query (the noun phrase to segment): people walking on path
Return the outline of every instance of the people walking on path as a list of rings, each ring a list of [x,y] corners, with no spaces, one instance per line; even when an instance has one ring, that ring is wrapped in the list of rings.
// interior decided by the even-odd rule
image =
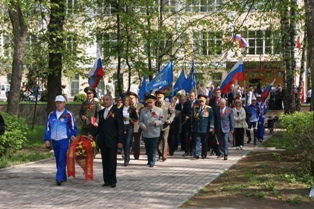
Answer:
[[[170,127],[171,122],[172,123],[175,116],[175,111],[174,113],[175,108],[176,107],[172,106],[170,102],[165,101],[164,96],[165,98],[165,91],[156,91],[155,94],[157,99],[155,105],[160,108],[162,109],[164,118],[164,123],[161,127],[161,131],[160,136],[158,139],[157,145],[158,157],[159,155],[158,160],[163,162],[166,161],[168,153],[168,139]]]
[[[235,106],[233,109],[234,123],[235,121],[234,129],[235,129],[234,133],[234,137],[236,149],[241,149],[242,151],[244,144],[244,133],[248,126],[246,122],[246,112],[244,108],[242,106],[242,102],[240,98],[238,97],[236,98],[235,99]]]
[[[102,162],[103,172],[103,180],[104,182],[103,187],[110,186],[115,189],[117,182],[116,174],[117,160],[117,148],[123,148],[124,132],[124,127],[123,120],[122,111],[113,105],[113,97],[109,94],[105,94],[103,97],[104,107],[106,107],[98,112],[99,122],[98,126],[90,136],[89,134],[89,138],[92,138],[99,134],[98,139],[98,145],[101,151]]]
[[[64,97],[62,95],[58,95],[55,99],[56,110],[52,111],[48,116],[46,124],[46,129],[44,135],[45,147],[51,147],[50,141],[51,141],[56,161],[56,166],[57,170],[55,180],[56,178],[56,183],[59,187],[63,182],[67,181],[66,167],[67,165],[66,156],[70,142],[70,139],[74,141],[77,134],[77,127],[74,115],[70,111],[66,110],[65,105],[66,102]]]
[[[144,139],[147,157],[148,163],[146,164],[153,168],[155,165],[156,157],[157,141],[160,136],[161,131],[160,130],[161,127],[164,123],[164,117],[162,109],[159,108],[155,106],[156,98],[156,97],[152,95],[145,96],[147,107],[143,108],[140,114],[139,125],[141,128]]]
[[[248,139],[247,143],[250,144],[251,140],[252,140],[251,133],[250,134],[252,126],[253,128],[253,137],[254,145],[256,145],[257,137],[258,130],[257,132],[259,116],[260,109],[256,104],[256,98],[254,94],[252,97],[252,104],[251,104],[248,106],[248,110],[251,114],[251,116],[249,120],[248,128],[247,128],[246,132]]]
[[[214,109],[214,113],[215,123],[214,121],[215,127],[215,132],[217,136],[219,142],[219,146],[220,156],[217,157],[222,157],[225,159],[223,160],[228,160],[228,149],[229,145],[228,140],[230,131],[233,135],[234,131],[234,120],[233,113],[232,109],[226,106],[226,100],[222,98],[219,102],[219,106],[218,106]]]
[[[81,105],[81,107],[79,113],[79,118],[80,118],[82,122],[81,133],[83,135],[87,135],[93,132],[94,130],[98,125],[97,118],[97,114],[98,112],[101,108],[99,101],[95,99],[96,93],[94,88],[90,87],[87,87],[83,90],[86,94],[87,98]]]
[[[265,127],[264,126],[265,122],[265,118],[268,111],[268,108],[265,102],[262,101],[261,95],[257,94],[259,95],[256,95],[257,101],[257,105],[259,108],[259,112],[258,129],[258,133],[257,137],[259,142],[262,142],[264,138]]]
[[[128,166],[130,159],[130,151],[131,143],[133,135],[133,129],[134,123],[138,121],[138,116],[136,112],[136,109],[132,106],[131,105],[131,99],[129,96],[125,96],[123,99],[123,104],[122,111],[124,127],[124,140],[123,144],[124,154],[124,166]]]
[[[194,106],[192,110],[193,117],[191,119],[191,129],[195,139],[194,152],[193,156],[195,159],[199,159],[200,155],[204,160],[207,156],[207,137],[209,133],[210,132],[214,132],[214,115],[213,111],[211,107],[206,105],[207,96],[203,95],[198,95],[199,106]],[[200,150],[200,146],[202,147]]]

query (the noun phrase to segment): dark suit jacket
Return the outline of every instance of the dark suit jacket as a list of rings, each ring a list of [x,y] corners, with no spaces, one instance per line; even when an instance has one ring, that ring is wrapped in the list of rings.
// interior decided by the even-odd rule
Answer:
[[[224,133],[229,133],[230,131],[234,131],[234,122],[233,111],[231,108],[227,107],[226,108],[223,116],[221,118],[220,113],[220,108],[218,105],[214,110],[214,115],[215,123],[214,121],[215,128],[215,132],[221,131]]]
[[[191,118],[190,119],[186,121],[184,127],[189,129],[190,132],[191,126],[191,119],[193,116],[193,111],[192,113],[193,108],[191,107],[192,103],[190,100],[187,101],[183,104],[182,119],[182,123],[183,121],[184,123],[186,115],[187,116]],[[194,105],[199,105],[199,102],[196,100],[195,99]]]
[[[98,144],[100,148],[103,146],[110,148],[117,147],[118,142],[119,143],[123,143],[124,135],[124,128],[122,112],[121,110],[114,106],[112,106],[112,107],[108,114],[106,119],[104,119],[104,115],[105,109],[100,110],[98,113],[99,120],[99,124],[95,131],[92,134],[94,138],[97,134],[99,134],[98,139]]]

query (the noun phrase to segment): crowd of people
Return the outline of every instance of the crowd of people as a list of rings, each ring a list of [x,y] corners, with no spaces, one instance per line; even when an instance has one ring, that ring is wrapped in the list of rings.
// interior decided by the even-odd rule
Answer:
[[[243,98],[242,89],[237,86],[232,88],[228,95],[222,95],[219,86],[212,90],[208,87],[208,93],[193,91],[186,95],[177,95],[166,101],[166,91],[157,91],[153,94],[149,93],[145,95],[145,101],[141,104],[137,94],[133,92],[126,92],[122,98],[114,98],[109,94],[105,94],[102,99],[103,103],[97,98],[95,90],[91,87],[84,88],[88,99],[82,103],[79,113],[79,117],[82,122],[81,135],[86,135],[97,142],[97,151],[101,153],[102,161],[104,186],[116,187],[117,181],[116,177],[117,157],[119,149],[123,149],[124,166],[129,166],[132,152],[135,160],[140,159],[140,143],[142,138],[144,140],[148,167],[154,167],[157,161],[161,163],[168,159],[168,155],[172,156],[175,152],[182,151],[182,157],[191,157],[191,159],[206,159],[208,153],[228,161],[229,144],[232,140],[234,146],[239,150],[243,149],[245,133],[247,134],[247,143],[253,142],[255,144],[263,141],[265,116],[268,109],[266,103],[262,102],[260,92],[249,93]],[[64,108],[66,100],[62,95],[58,95],[55,100],[57,109],[49,115],[44,136],[46,146],[50,146],[49,142],[52,141],[56,158],[57,170],[56,179],[57,185],[61,185],[66,179],[65,173],[66,161],[66,150],[69,145],[69,139],[75,139],[77,132],[76,122],[72,113]],[[253,139],[251,135],[250,128],[253,128]],[[63,131],[56,135],[57,130]]]

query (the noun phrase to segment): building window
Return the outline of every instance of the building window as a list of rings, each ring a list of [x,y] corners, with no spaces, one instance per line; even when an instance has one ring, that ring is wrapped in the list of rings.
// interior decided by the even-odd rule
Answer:
[[[251,77],[255,77],[253,78],[259,77],[259,72],[257,71],[252,71],[251,73]]]
[[[163,12],[170,13],[174,13],[176,10],[176,1],[174,0],[164,0],[163,3],[162,8]]]
[[[193,47],[194,53],[201,55],[206,55],[204,56],[213,55],[221,55],[222,53],[222,33],[220,32],[194,32],[193,35]]]
[[[72,80],[71,85],[71,97],[73,97],[78,94],[79,94],[79,76],[78,74],[74,76],[76,77]]]
[[[277,31],[273,31],[273,32],[268,30],[266,31],[256,30],[258,31],[250,31],[244,32],[242,33],[242,37],[247,41],[249,45],[246,49],[246,53],[252,55],[256,55],[279,54],[279,52],[280,40],[278,34],[280,33]]]
[[[71,33],[66,35],[68,36],[65,39],[65,47],[67,51],[73,53],[71,54],[75,54],[76,53],[78,44],[77,43],[77,39],[78,39],[76,34]]]
[[[274,77],[273,72],[271,71],[266,71],[266,76],[267,78],[271,78]]]
[[[191,0],[187,0],[186,3],[186,12],[210,12],[219,11],[220,9],[221,4],[221,0],[199,0],[195,1]]]
[[[283,78],[284,76],[284,72],[282,71],[278,71],[277,77],[279,78]]]
[[[222,73],[220,72],[216,73],[212,73],[211,77],[212,75],[212,80],[213,82],[218,84],[219,82],[219,85],[222,81]]]
[[[118,48],[117,41],[117,35],[114,33],[109,33],[107,34],[101,34],[97,36],[97,39],[102,51],[103,57],[114,56],[117,54],[117,46]]]
[[[75,14],[78,12],[78,1],[76,0],[66,0],[66,14],[70,15]]]

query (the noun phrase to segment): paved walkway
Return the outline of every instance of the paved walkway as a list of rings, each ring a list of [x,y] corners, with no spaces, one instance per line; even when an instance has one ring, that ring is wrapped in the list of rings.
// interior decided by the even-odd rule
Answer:
[[[94,180],[85,181],[81,168],[77,164],[76,169],[76,178],[71,177],[61,186],[56,186],[54,181],[55,175],[55,159],[50,159],[16,166],[4,169],[0,169],[0,208],[85,208],[134,208],[138,209],[170,208],[177,208],[199,191],[203,187],[208,184],[250,152],[255,147],[251,144],[249,145],[245,144],[244,150],[237,150],[233,147],[230,147],[229,160],[218,159],[214,156],[209,156],[205,159],[194,160],[189,157],[182,157],[182,152],[176,152],[174,156],[170,156],[166,162],[157,162],[155,168],[149,168],[146,164],[146,156],[141,155],[139,160],[131,160],[129,166],[123,166],[123,161],[120,154],[118,157],[117,177],[118,181],[116,188],[106,187],[102,187],[103,182],[102,177],[102,169],[100,155],[97,155],[94,164]]]

